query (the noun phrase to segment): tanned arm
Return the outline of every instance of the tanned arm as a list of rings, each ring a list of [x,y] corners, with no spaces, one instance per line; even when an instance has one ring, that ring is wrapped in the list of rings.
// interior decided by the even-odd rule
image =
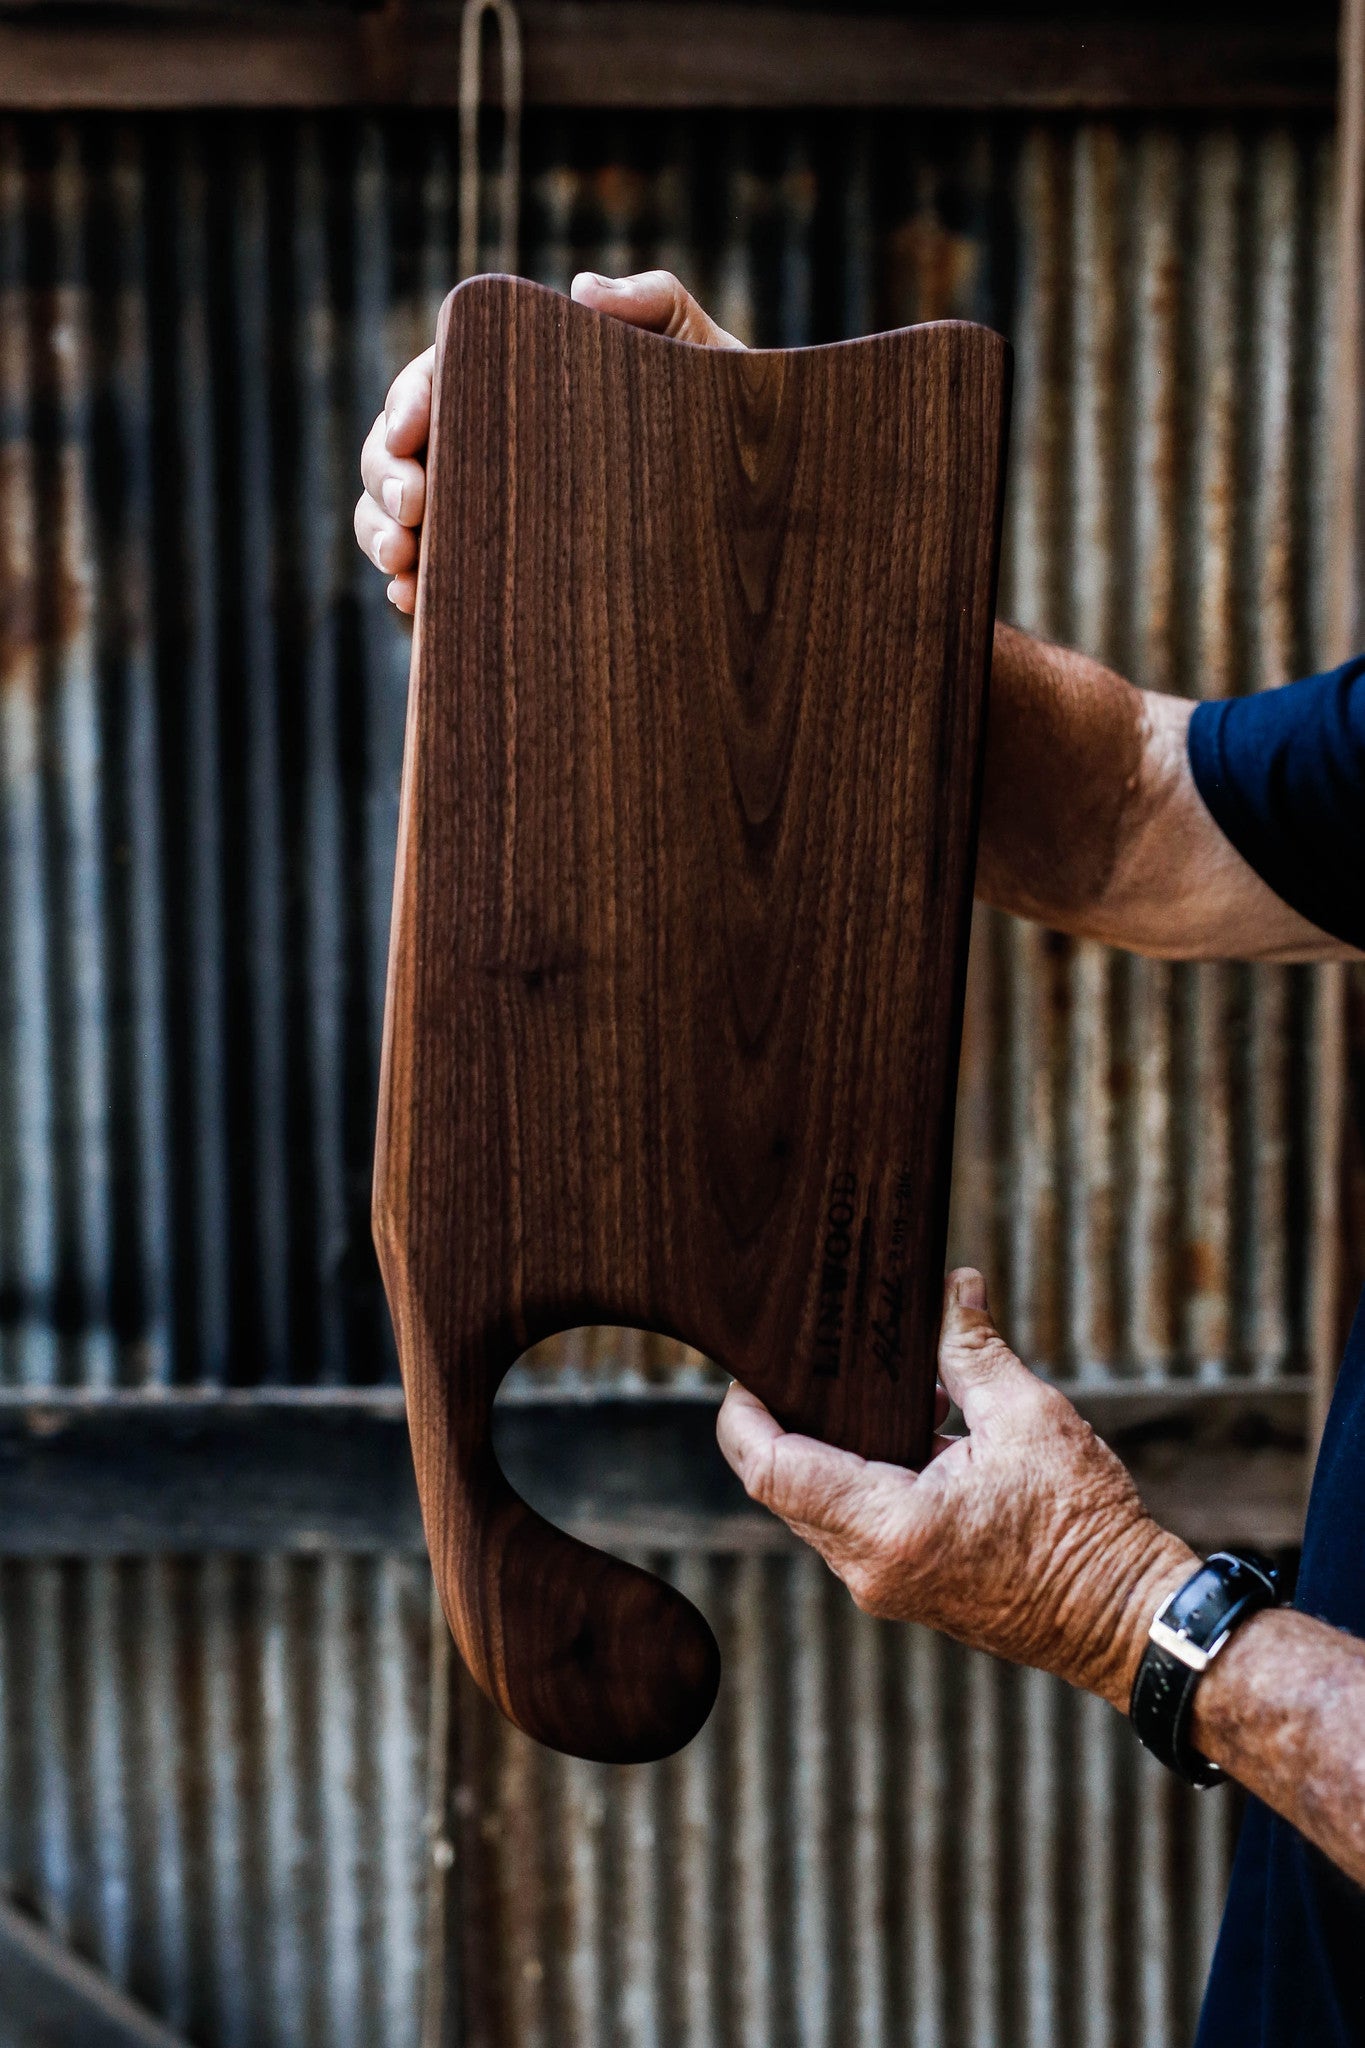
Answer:
[[[996,627],[976,893],[993,905],[1060,930],[1157,957],[1297,961],[1357,957],[1278,898],[1233,848],[1202,803],[1189,766],[1185,737],[1193,705],[1187,700],[1140,690],[1097,661],[1046,643],[1001,622]]]
[[[1292,1824],[1360,1885],[1365,1886],[1365,1642],[1296,1612],[1277,1609],[1244,1625],[1209,1669],[1196,1690],[1191,1732],[1196,1747]]]

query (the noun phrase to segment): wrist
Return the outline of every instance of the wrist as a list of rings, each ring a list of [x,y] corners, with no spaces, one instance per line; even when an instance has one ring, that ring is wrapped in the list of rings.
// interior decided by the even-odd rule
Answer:
[[[1194,1736],[1195,1708],[1207,1678],[1246,1626],[1259,1613],[1277,1606],[1282,1596],[1281,1575],[1274,1561],[1254,1549],[1214,1551],[1162,1605],[1153,1621],[1131,1694],[1129,1717],[1137,1736],[1160,1762],[1186,1783],[1204,1789],[1226,1777],[1221,1756],[1212,1755]]]
[[[1113,1591],[1097,1633],[1095,1666],[1085,1679],[1086,1689],[1096,1693],[1123,1714],[1127,1714],[1134,1681],[1154,1615],[1175,1590],[1199,1567],[1200,1559],[1188,1545],[1145,1515],[1132,1531],[1120,1558],[1114,1560]]]

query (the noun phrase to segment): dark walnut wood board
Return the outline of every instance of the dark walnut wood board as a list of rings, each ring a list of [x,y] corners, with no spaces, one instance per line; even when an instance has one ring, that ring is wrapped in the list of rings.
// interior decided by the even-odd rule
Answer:
[[[716,1643],[696,1609],[659,1580],[556,1531],[511,1491],[490,1447],[490,1411],[500,1379],[527,1346],[561,1329],[603,1323],[653,1329],[699,1347],[760,1396],[783,1423],[875,1457],[919,1464],[929,1449],[959,1037],[1002,496],[1010,353],[998,334],[954,321],[798,352],[715,352],[642,333],[521,280],[483,277],[457,288],[442,310],[404,770],[375,1181],[375,1231],[400,1351],[425,1529],[446,1614],[473,1676],[517,1726],[559,1750],[613,1762],[659,1758],[687,1741],[708,1715],[720,1676]]]

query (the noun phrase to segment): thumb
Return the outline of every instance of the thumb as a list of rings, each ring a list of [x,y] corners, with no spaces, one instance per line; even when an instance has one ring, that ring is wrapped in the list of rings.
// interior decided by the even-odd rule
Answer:
[[[574,301],[626,322],[666,336],[704,346],[739,350],[744,345],[716,324],[672,273],[659,269],[615,279],[589,272],[578,273],[572,281],[571,294]]]
[[[939,1353],[940,1377],[974,1435],[989,1437],[1008,1427],[1011,1416],[1039,1385],[1035,1375],[1020,1361],[997,1330],[989,1313],[984,1277],[972,1268],[962,1268],[950,1273],[945,1284],[945,1303]]]

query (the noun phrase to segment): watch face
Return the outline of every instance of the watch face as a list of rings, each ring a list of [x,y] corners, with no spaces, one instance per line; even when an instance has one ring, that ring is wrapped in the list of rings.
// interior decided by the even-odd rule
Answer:
[[[1256,1550],[1247,1548],[1236,1552],[1226,1551],[1216,1553],[1209,1560],[1210,1564],[1220,1563],[1231,1568],[1241,1577],[1249,1573],[1264,1581],[1276,1599],[1280,1595],[1283,1573],[1274,1559]]]
[[[1209,1638],[1215,1618],[1225,1608],[1227,1599],[1227,1582],[1221,1575],[1207,1568],[1182,1590],[1172,1611],[1171,1622],[1178,1630],[1202,1647]]]
[[[1216,1553],[1172,1598],[1165,1618],[1168,1624],[1205,1649],[1227,1633],[1227,1617],[1278,1599],[1278,1573],[1271,1560],[1262,1558],[1256,1553]]]
[[[1193,1786],[1207,1787],[1224,1781],[1225,1774],[1194,1750],[1189,1738],[1190,1708],[1203,1671],[1243,1619],[1279,1600],[1280,1574],[1273,1561],[1255,1552],[1216,1552],[1168,1599],[1153,1622],[1133,1686],[1129,1712],[1137,1734],[1158,1759]]]

